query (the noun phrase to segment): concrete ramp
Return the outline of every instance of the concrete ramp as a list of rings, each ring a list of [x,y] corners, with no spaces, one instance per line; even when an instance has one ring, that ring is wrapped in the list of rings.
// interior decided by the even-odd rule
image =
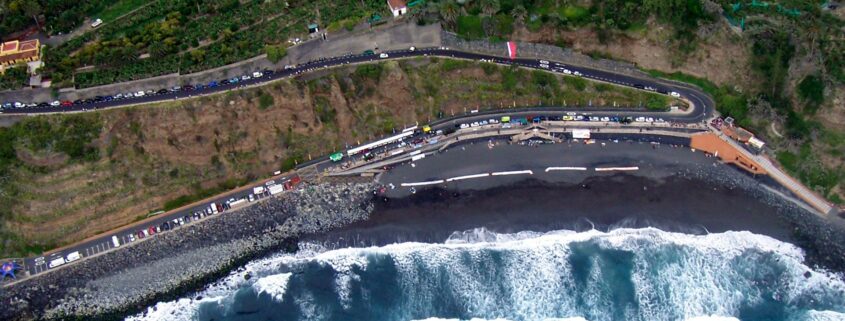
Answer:
[[[692,148],[710,153],[720,158],[723,162],[733,164],[753,174],[768,174],[759,163],[745,156],[733,146],[712,133],[703,133],[703,134],[692,135],[690,144]]]

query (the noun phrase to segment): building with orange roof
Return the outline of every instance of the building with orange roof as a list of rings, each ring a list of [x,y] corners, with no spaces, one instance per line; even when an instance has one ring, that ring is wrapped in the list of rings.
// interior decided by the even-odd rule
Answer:
[[[32,39],[34,40],[19,41],[17,40],[5,42],[0,46],[0,66],[8,66],[40,60],[41,48],[40,43],[38,39]]]
[[[403,0],[387,0],[387,3],[394,17],[396,17],[407,14],[407,10],[408,10],[406,2]]]

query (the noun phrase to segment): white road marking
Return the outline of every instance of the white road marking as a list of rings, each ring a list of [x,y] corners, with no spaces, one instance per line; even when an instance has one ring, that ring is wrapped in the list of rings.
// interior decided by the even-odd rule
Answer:
[[[401,183],[401,186],[406,187],[420,186],[433,185],[444,183],[444,180],[437,180],[433,181],[418,182],[410,183]]]
[[[475,178],[486,177],[491,175],[488,173],[481,173],[483,174],[468,175],[450,178],[446,179],[446,182],[449,182],[462,180]]]
[[[556,171],[585,171],[588,169],[585,167],[548,167],[545,171],[545,172]]]
[[[599,168],[595,168],[596,171],[635,171],[639,169],[639,168],[635,166],[636,167],[613,167]]]
[[[492,173],[493,176],[497,176],[516,175],[520,175],[524,174],[533,175],[533,171],[529,170],[524,170],[520,171],[514,171],[496,172]]]

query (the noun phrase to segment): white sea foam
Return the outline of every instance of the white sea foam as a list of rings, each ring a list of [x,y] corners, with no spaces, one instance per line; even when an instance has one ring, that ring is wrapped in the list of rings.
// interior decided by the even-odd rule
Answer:
[[[420,319],[416,319],[411,321],[512,321],[509,319],[500,318],[494,319],[490,319],[474,318],[466,320],[457,319],[453,318],[444,318],[430,317],[432,318]],[[572,317],[568,318],[545,318],[540,321],[589,321],[581,317]]]
[[[793,319],[796,321],[800,320],[807,321],[840,321],[845,320],[845,313],[833,311],[822,311],[810,310]]]
[[[265,293],[271,296],[275,301],[283,301],[283,299],[291,273],[283,273],[279,274],[259,278],[253,285],[254,290],[258,293]]]
[[[757,282],[769,282],[748,278],[744,269],[754,269],[753,262],[773,259],[788,272],[779,275],[786,280],[769,280],[783,286],[784,303],[801,302],[820,295],[835,295],[845,288],[842,282],[828,274],[814,271],[802,264],[804,256],[799,248],[766,236],[745,232],[729,232],[695,236],[647,228],[643,229],[619,229],[608,232],[592,230],[584,232],[558,231],[547,233],[526,232],[501,234],[479,229],[455,233],[444,244],[402,243],[378,247],[327,250],[318,245],[304,243],[296,255],[279,255],[249,263],[241,272],[235,272],[202,292],[203,300],[185,299],[157,304],[143,315],[134,316],[129,320],[192,320],[200,303],[212,301],[225,306],[233,299],[235,290],[249,285],[281,302],[292,274],[280,272],[280,268],[312,263],[330,267],[335,273],[334,283],[342,306],[348,309],[352,288],[360,279],[356,271],[366,271],[371,258],[389,257],[395,265],[397,281],[407,297],[403,311],[427,311],[445,291],[461,302],[465,309],[485,315],[508,316],[529,320],[586,320],[582,317],[550,319],[555,316],[603,316],[612,303],[607,291],[612,291],[604,280],[612,275],[597,256],[589,257],[588,265],[592,266],[583,285],[577,285],[569,257],[573,244],[587,242],[602,248],[633,253],[633,266],[630,278],[638,307],[623,309],[624,318],[649,320],[668,319],[698,321],[711,320],[734,321],[741,304],[751,304],[760,299]],[[324,312],[309,292],[293,296],[305,317],[318,317]],[[807,312],[808,320],[842,320],[840,312]],[[506,307],[499,303],[501,289],[507,292],[511,300]],[[497,272],[495,282],[487,278],[492,260]],[[243,276],[247,273],[254,277],[247,282]],[[665,259],[654,255],[669,255]],[[426,320],[454,320],[431,318]]]
[[[709,316],[699,316],[686,319],[685,321],[740,321],[740,320],[734,317],[720,316],[713,315]]]

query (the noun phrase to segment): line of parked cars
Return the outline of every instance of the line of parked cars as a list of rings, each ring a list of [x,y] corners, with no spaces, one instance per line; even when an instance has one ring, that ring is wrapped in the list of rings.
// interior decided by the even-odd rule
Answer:
[[[252,193],[243,198],[233,198],[221,203],[211,203],[201,209],[197,210],[178,218],[174,218],[159,224],[151,225],[126,235],[126,239],[130,242],[146,238],[159,233],[180,227],[193,221],[197,221],[210,216],[218,214],[244,203],[249,202],[253,202],[261,198],[272,196],[286,190],[289,190],[302,181],[297,175],[291,178],[285,180],[279,185],[274,181],[270,181],[261,186],[254,187]]]
[[[170,93],[198,91],[208,88],[214,88],[223,85],[234,84],[252,79],[258,79],[273,74],[273,70],[266,69],[261,71],[257,71],[237,77],[216,81],[212,81],[207,84],[201,84],[178,86],[156,90],[152,90],[118,93],[113,95],[97,96],[86,99],[78,99],[73,101],[67,100],[56,100],[49,102],[31,103],[27,104],[20,102],[6,102],[0,105],[0,111],[5,110],[27,108],[67,107],[119,100],[149,96],[162,95]]]
[[[592,116],[571,112],[561,116],[538,116],[518,117],[512,118],[509,116],[505,116],[500,119],[494,119],[484,120],[467,123],[456,124],[455,127],[462,129],[471,128],[501,123],[501,128],[511,128],[513,124],[519,124],[526,125],[530,122],[537,123],[544,121],[575,121],[598,122],[613,122],[627,124],[635,122],[662,123],[666,121],[662,118],[646,117],[642,116],[638,117],[602,116]]]

